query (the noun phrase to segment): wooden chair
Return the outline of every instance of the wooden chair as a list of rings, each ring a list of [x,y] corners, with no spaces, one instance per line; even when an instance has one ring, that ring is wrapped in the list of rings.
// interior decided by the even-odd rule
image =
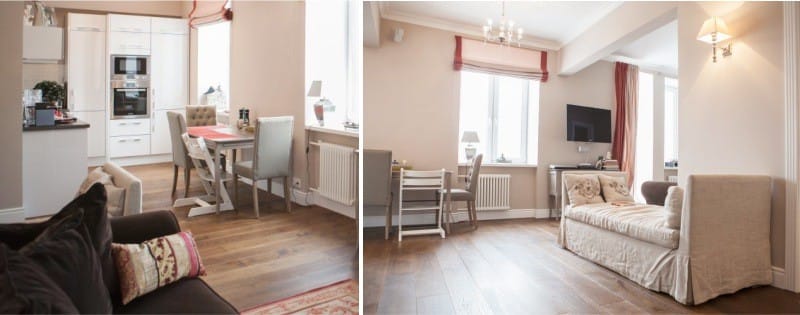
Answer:
[[[203,138],[192,138],[185,132],[182,136],[184,142],[189,156],[203,185],[206,195],[195,197],[177,199],[174,203],[173,207],[180,207],[192,205],[198,205],[198,207],[191,208],[188,215],[189,217],[216,212],[216,206],[209,203],[216,201],[215,191],[212,186],[215,180],[214,173],[215,162],[208,149]],[[220,211],[226,211],[233,210],[234,208],[228,193],[225,188],[224,183],[234,178],[229,173],[223,173],[221,180],[220,195],[223,202],[220,206]]]
[[[438,234],[445,239],[445,232],[442,226],[442,211],[444,202],[434,206],[412,206],[407,203],[414,201],[404,201],[404,193],[414,191],[431,191],[433,192],[440,191],[445,188],[445,169],[434,171],[409,171],[401,168],[400,177],[399,204],[398,229],[398,241],[401,242],[404,235],[417,235]],[[436,211],[436,217],[435,228],[407,230],[403,230],[403,213],[425,212]]]
[[[294,120],[292,116],[258,118],[255,128],[255,135],[252,161],[244,161],[235,163],[233,168],[234,184],[234,200],[238,200],[238,182],[239,176],[251,179],[253,196],[254,209],[256,218],[260,216],[258,201],[258,193],[257,182],[261,180],[267,180],[268,199],[271,194],[272,182],[273,178],[282,178],[283,182],[285,204],[287,212],[291,212],[291,185],[292,171],[291,166]]]
[[[479,181],[478,181],[480,170],[482,163],[482,154],[478,154],[473,158],[472,163],[467,170],[465,188],[461,189],[455,188],[451,189],[451,201],[455,202],[462,201],[467,202],[467,210],[470,223],[474,228],[478,226],[476,203],[477,192]],[[437,193],[437,201],[439,200],[439,196],[443,196],[446,194],[446,190],[442,189]],[[449,212],[445,215],[451,215]]]
[[[385,239],[389,240],[389,233],[392,227],[392,216],[391,207],[393,198],[391,190],[392,175],[391,168],[392,152],[383,150],[364,150],[363,161],[363,178],[364,182],[363,189],[363,206],[380,206],[385,208]]]

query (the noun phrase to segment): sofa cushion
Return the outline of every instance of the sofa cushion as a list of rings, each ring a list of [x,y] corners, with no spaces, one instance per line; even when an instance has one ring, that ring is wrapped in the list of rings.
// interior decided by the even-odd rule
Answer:
[[[179,232],[179,233],[152,239],[139,244],[112,244],[112,249],[118,273],[123,304],[127,304],[134,299],[185,277],[194,277],[205,275],[205,270],[191,234],[187,232]]]
[[[682,209],[683,193],[683,188],[676,186],[671,186],[668,190],[667,195],[665,199],[665,205],[666,217],[665,226],[669,228],[676,229],[680,229]]]
[[[569,200],[571,206],[579,206],[585,204],[603,203],[604,201],[601,195],[601,189],[599,180],[597,175],[593,174],[564,174],[564,184],[566,188]]]
[[[10,248],[4,244],[0,244],[0,302],[0,314],[76,314],[78,310],[63,290],[51,279],[46,275],[44,270],[29,258]]]
[[[626,178],[621,176],[611,176],[600,174],[598,176],[602,189],[603,197],[606,203],[619,202],[626,202],[633,203],[634,200],[627,185]]]
[[[607,230],[622,234],[640,240],[668,248],[674,249],[678,247],[680,231],[663,226],[666,220],[663,207],[639,204],[626,206],[614,206],[609,203],[600,204],[590,204],[573,207],[566,207],[564,215],[565,217]]]
[[[79,209],[63,219],[49,226],[34,240],[20,249],[19,253],[29,258],[31,262],[40,266],[45,275],[60,287],[70,299],[80,313],[103,314],[111,312],[112,308],[107,289],[103,281],[102,269],[97,254],[92,245],[92,240],[86,227],[80,223],[84,217],[83,210]]]
[[[207,285],[204,281],[199,278],[186,278],[170,284],[141,297],[138,298],[123,306],[119,305],[115,306],[114,313],[117,314],[196,314],[229,314],[238,313],[236,309]]]

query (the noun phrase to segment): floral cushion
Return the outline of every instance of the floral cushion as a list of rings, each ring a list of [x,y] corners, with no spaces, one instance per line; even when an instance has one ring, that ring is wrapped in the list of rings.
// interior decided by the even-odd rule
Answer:
[[[610,203],[613,202],[628,202],[633,203],[634,199],[627,185],[625,177],[601,175],[598,176],[601,184],[603,196],[606,202]]]
[[[578,174],[564,174],[564,181],[571,206],[577,206],[585,204],[603,203],[604,201],[601,195],[601,189],[599,180],[597,175],[591,174],[580,175]]]
[[[134,299],[185,277],[196,277],[205,275],[205,270],[191,234],[186,231],[149,240],[139,244],[112,244],[112,250],[119,278],[123,304],[127,304]]]

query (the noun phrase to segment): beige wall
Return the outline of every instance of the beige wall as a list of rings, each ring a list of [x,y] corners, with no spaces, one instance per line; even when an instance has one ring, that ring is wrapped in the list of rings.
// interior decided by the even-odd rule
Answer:
[[[255,2],[235,1],[232,8],[236,13],[231,26],[231,113],[238,113],[238,109],[242,107],[250,108],[252,117],[291,115],[295,117],[294,146],[294,176],[302,179],[304,188],[308,186],[305,171],[306,162],[305,158],[304,103],[304,4],[300,2]]]
[[[772,258],[774,266],[784,266],[785,225],[784,168],[783,42],[782,21],[782,6],[780,2],[764,3],[746,2],[736,9],[729,4],[704,4],[686,3],[679,5],[679,108],[680,182],[685,183],[688,174],[715,173],[764,174],[774,177],[772,224]],[[697,33],[705,19],[717,14],[725,19],[733,36],[733,55],[712,64],[710,46],[695,39]]]
[[[22,109],[21,101],[22,91],[22,29],[21,16],[23,9],[22,2],[0,2],[0,28],[3,34],[3,42],[0,46],[0,95],[0,132],[3,136],[2,145],[0,152],[0,200],[0,210],[5,209],[22,207],[22,129],[21,125]]]
[[[364,148],[393,150],[393,159],[406,160],[417,169],[431,169],[444,168],[455,171],[457,167],[460,75],[452,68],[455,33],[382,19],[381,32],[381,44],[379,48],[364,47]],[[600,62],[570,77],[551,76],[549,81],[541,85],[539,133],[539,168],[508,168],[484,167],[482,173],[512,174],[512,188],[511,204],[514,209],[547,209],[547,166],[554,163],[575,163],[587,160],[592,161],[610,149],[609,144],[593,144],[589,154],[577,154],[576,143],[566,142],[566,104],[570,103],[605,108],[613,107],[613,64],[606,62]],[[405,29],[405,40],[399,44],[390,40],[392,31],[399,27]],[[548,60],[548,67],[553,70],[557,65],[557,56],[551,51]],[[367,209],[366,215],[380,215],[380,209]]]

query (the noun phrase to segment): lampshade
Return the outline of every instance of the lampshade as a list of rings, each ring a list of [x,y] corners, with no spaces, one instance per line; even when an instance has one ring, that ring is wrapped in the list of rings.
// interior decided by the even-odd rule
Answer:
[[[731,36],[726,24],[721,18],[717,17],[712,17],[704,22],[700,31],[697,36],[698,40],[708,43],[718,43],[726,40],[732,37]],[[716,38],[713,36],[716,35]]]
[[[318,80],[314,80],[316,81],[312,81],[312,85],[309,89],[307,96],[310,97],[320,97],[321,95],[321,89],[322,81]]]
[[[462,135],[461,142],[464,143],[480,143],[477,132],[473,131],[464,131]]]

